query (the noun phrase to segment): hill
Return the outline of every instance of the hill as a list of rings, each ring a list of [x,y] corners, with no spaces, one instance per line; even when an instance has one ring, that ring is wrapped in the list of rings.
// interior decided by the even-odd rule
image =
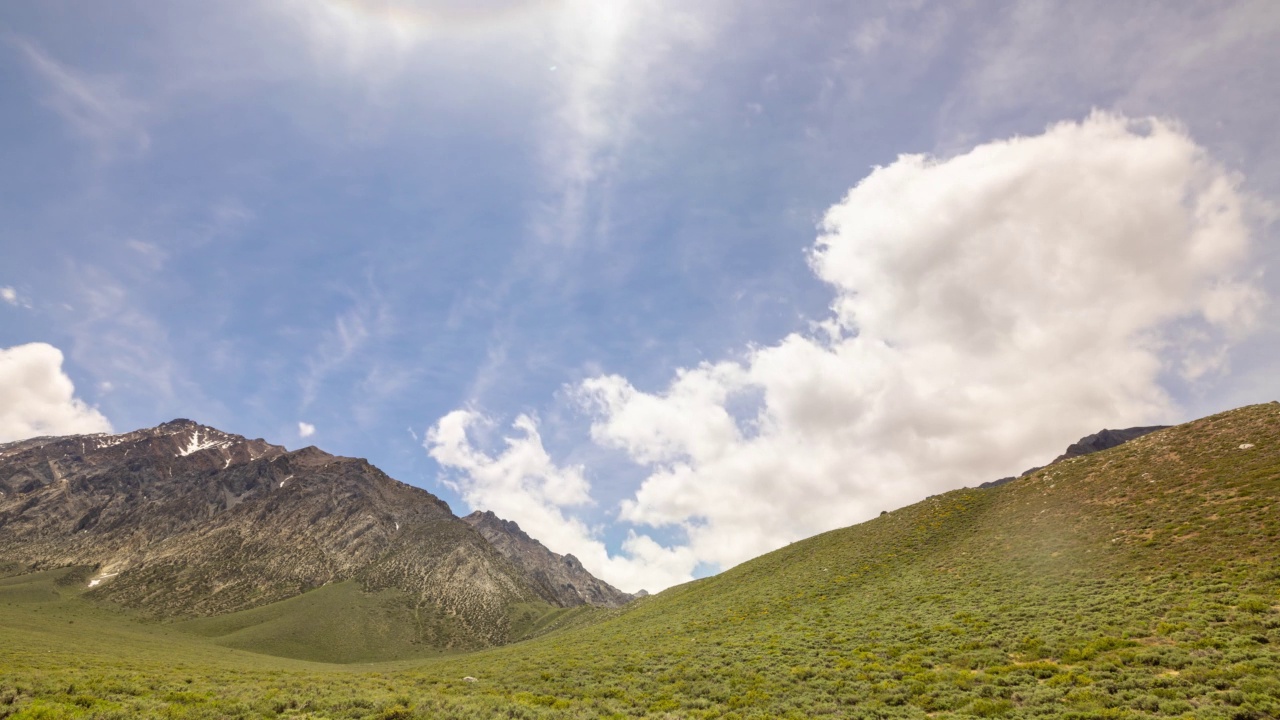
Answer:
[[[186,636],[166,645],[138,625],[104,624],[81,629],[83,604],[51,580],[12,579],[11,601],[0,600],[0,700],[7,691],[21,712],[80,717],[112,711],[179,717],[306,715],[314,717],[728,718],[903,717],[1219,718],[1236,720],[1280,718],[1280,404],[1247,407],[1154,433],[1102,452],[1071,458],[1002,486],[947,492],[856,526],[815,536],[712,577],[564,624],[564,630],[515,645],[403,665],[343,669],[255,659],[243,666]],[[103,651],[105,634],[125,639]]]

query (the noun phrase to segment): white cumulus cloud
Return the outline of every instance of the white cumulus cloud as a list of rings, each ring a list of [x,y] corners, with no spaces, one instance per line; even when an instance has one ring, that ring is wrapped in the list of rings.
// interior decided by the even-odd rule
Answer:
[[[835,291],[830,316],[807,332],[749,350],[742,359],[681,369],[665,389],[642,391],[621,375],[598,375],[579,384],[573,394],[591,416],[594,442],[620,450],[649,472],[637,490],[616,509],[618,519],[633,526],[620,555],[610,555],[594,530],[566,511],[592,502],[583,467],[559,467],[544,449],[535,419],[521,415],[500,454],[483,453],[468,433],[492,427],[492,422],[469,409],[451,412],[429,431],[426,446],[468,503],[517,521],[554,550],[578,554],[588,569],[624,589],[659,589],[687,579],[700,563],[725,568],[814,533],[852,524],[936,492],[995,479],[1052,458],[1071,440],[1103,428],[1168,421],[1178,414],[1168,386],[1226,372],[1229,347],[1253,328],[1266,301],[1249,266],[1252,201],[1239,189],[1240,179],[1220,166],[1176,124],[1097,113],[1080,122],[1059,123],[1037,136],[990,142],[951,159],[909,154],[871,172],[827,213],[809,259],[815,274]],[[660,529],[686,541],[663,547],[643,527]]]
[[[75,397],[74,384],[62,370],[63,354],[56,347],[43,343],[32,343],[8,348],[0,348],[0,443],[40,436],[106,432],[112,430],[109,422],[99,411]]]
[[[565,510],[590,504],[590,487],[581,466],[559,466],[544,449],[536,418],[521,414],[512,425],[515,434],[505,437],[502,451],[492,455],[479,449],[470,434],[477,430],[492,429],[493,421],[472,410],[456,410],[445,416],[429,429],[424,444],[433,459],[452,474],[447,481],[472,508],[490,510],[502,518],[516,521],[524,530],[555,552],[575,555],[591,573],[627,591],[664,587],[691,579],[696,560],[688,549],[663,547],[649,537],[632,532],[622,545],[622,554],[611,556],[595,531]]]
[[[1177,412],[1164,383],[1225,371],[1226,349],[1253,326],[1264,300],[1246,266],[1250,251],[1249,202],[1230,175],[1174,124],[1096,113],[1084,121],[1056,124],[1041,135],[991,142],[950,160],[910,154],[869,174],[827,213],[810,259],[815,273],[836,291],[831,316],[814,335],[794,334],[772,346],[753,348],[742,362],[709,363],[680,371],[666,389],[645,393],[617,374],[592,378],[580,385],[579,396],[593,414],[592,434],[597,443],[621,449],[651,472],[633,496],[622,503],[620,518],[636,525],[683,528],[690,541],[669,551],[690,552],[697,561],[727,567],[797,539],[862,520],[939,491],[998,478],[1053,457],[1070,440],[1098,429],[1171,420]]]
[[[308,438],[314,435],[316,431],[316,427],[312,424],[300,421],[298,424],[298,433],[300,438]]]
[[[9,304],[15,306],[19,305],[19,300],[17,292],[13,287],[5,286],[0,288],[0,299]]]

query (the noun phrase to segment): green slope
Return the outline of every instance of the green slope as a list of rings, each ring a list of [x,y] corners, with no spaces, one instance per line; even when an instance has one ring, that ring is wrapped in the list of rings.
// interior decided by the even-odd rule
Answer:
[[[284,601],[227,615],[197,619],[176,624],[177,629],[213,639],[219,645],[272,655],[332,663],[370,662],[438,654],[456,642],[450,633],[454,628],[434,605],[415,603],[407,594],[391,591],[363,593],[356,582],[348,581],[329,585]]]
[[[67,661],[65,650],[83,635],[46,613],[39,589],[22,591],[29,600],[0,605],[0,716],[8,692],[21,716],[41,703],[75,717],[114,703],[135,713],[180,717],[267,716],[264,697],[318,717],[1078,717],[1280,718],[1280,404],[1241,409],[1157,433],[1103,453],[1067,461],[996,489],[949,492],[860,525],[799,542],[712,578],[681,586],[617,611],[569,620],[555,633],[509,647],[376,669],[292,664],[260,657],[229,680],[226,649],[209,647],[188,634],[172,646],[192,659],[178,675],[163,662],[156,628],[132,628],[147,651],[122,643],[112,656],[93,649]],[[18,618],[64,656],[60,665],[14,650],[11,618]],[[132,671],[155,685],[137,695],[112,694],[108,679]],[[168,699],[173,692],[206,693],[198,703]]]
[[[175,629],[210,639],[218,645],[264,654],[327,663],[367,663],[428,657],[471,649],[470,638],[457,632],[457,625],[438,607],[397,591],[364,592],[355,580],[328,585],[285,601],[222,616],[195,619],[174,624]],[[592,615],[596,608],[558,608],[542,602],[527,602],[510,607],[512,634],[517,640],[547,633],[579,617]]]

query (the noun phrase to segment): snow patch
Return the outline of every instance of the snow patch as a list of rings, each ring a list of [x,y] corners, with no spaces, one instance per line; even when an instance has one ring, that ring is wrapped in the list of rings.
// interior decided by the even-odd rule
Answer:
[[[295,476],[291,474],[282,480],[279,484],[279,488],[283,488],[284,487],[286,482],[294,477]]]
[[[1244,443],[1240,445],[1239,444],[1239,449],[1243,450],[1247,450],[1253,448],[1255,444],[1249,443]]]
[[[95,451],[105,449],[131,441],[136,440],[143,431],[132,431],[132,432],[116,434],[104,433],[96,433],[89,436],[93,441]]]
[[[102,573],[89,580],[88,585],[89,588],[93,588],[100,584],[103,581],[119,574],[119,572],[115,572],[111,573]]]
[[[181,457],[190,455],[196,452],[207,449],[225,447],[231,444],[230,438],[215,431],[209,432],[202,428],[196,428],[186,446],[180,449],[177,456]]]

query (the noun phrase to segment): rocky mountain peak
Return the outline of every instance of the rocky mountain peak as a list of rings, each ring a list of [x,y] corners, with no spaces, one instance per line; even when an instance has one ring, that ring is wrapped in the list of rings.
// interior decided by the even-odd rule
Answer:
[[[522,530],[517,522],[501,518],[491,511],[476,511],[462,519],[478,529],[482,527],[491,528],[496,532],[500,532],[514,537],[524,541],[541,544]]]

